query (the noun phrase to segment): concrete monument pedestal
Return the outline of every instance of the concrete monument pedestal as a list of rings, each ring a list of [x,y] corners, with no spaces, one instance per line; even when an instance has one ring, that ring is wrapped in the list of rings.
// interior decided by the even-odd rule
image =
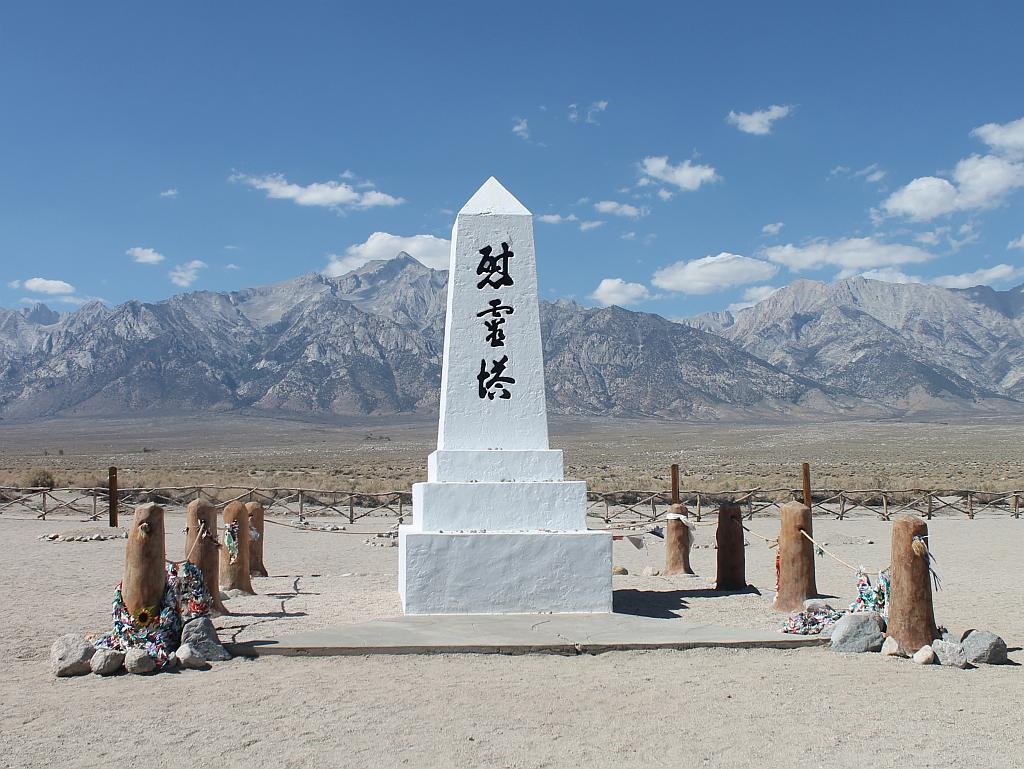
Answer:
[[[428,482],[413,485],[413,523],[399,530],[399,589],[405,614],[611,612],[611,534],[586,529],[586,483],[564,481],[562,452],[549,449],[532,220],[530,212],[492,177],[484,184],[458,214],[453,232],[447,304],[438,447],[428,460]]]

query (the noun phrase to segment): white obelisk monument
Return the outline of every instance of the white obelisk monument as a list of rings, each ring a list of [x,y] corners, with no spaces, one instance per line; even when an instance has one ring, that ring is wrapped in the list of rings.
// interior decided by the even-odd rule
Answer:
[[[428,459],[428,482],[413,485],[413,523],[399,528],[399,589],[405,614],[611,612],[611,534],[586,529],[586,483],[564,481],[562,451],[549,449],[532,214],[492,176],[457,214],[452,238],[441,388],[438,446]]]

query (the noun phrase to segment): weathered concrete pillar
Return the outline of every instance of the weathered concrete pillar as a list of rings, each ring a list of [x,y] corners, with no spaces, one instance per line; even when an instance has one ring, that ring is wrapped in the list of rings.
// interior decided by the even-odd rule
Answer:
[[[164,509],[153,503],[136,507],[128,535],[121,591],[126,608],[138,620],[144,609],[152,620],[159,616],[166,584]]]
[[[887,634],[894,639],[909,653],[914,653],[923,646],[931,643],[938,635],[934,614],[930,574],[926,547],[929,540],[927,523],[914,516],[902,515],[893,522],[892,532],[889,610]]]
[[[742,511],[740,505],[722,504],[719,508],[716,534],[717,554],[717,569],[716,590],[741,590],[747,587],[745,576],[745,560],[744,531],[742,525]]]
[[[265,511],[261,503],[254,501],[246,504],[250,525],[258,535],[250,540],[250,560],[249,567],[250,575],[268,577],[269,575],[263,561],[265,529]]]
[[[789,612],[802,610],[804,601],[817,596],[813,544],[800,533],[804,531],[813,538],[812,518],[810,508],[799,502],[794,501],[786,504],[781,508],[780,529],[778,540],[779,560],[779,570],[778,591],[773,606],[776,610]]]
[[[196,499],[188,505],[186,511],[186,539],[185,546],[186,560],[199,568],[203,575],[204,584],[212,599],[212,609],[214,613],[231,614],[221,600],[219,582],[219,547],[217,541],[217,510],[213,505]]]
[[[237,500],[225,505],[224,513],[223,555],[220,559],[220,581],[224,590],[239,590],[246,593],[255,594],[251,584],[249,568],[250,549],[249,516],[245,504]]]
[[[689,559],[692,542],[691,531],[684,518],[687,514],[686,508],[680,504],[673,504],[666,515],[665,534],[665,545],[666,565],[663,575],[693,574]]]

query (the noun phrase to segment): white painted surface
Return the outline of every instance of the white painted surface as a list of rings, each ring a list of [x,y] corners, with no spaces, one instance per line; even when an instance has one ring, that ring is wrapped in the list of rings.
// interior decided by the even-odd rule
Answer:
[[[428,458],[428,482],[488,481],[563,481],[563,455],[561,450],[516,451],[512,450],[484,451],[445,450],[432,452]]]
[[[586,530],[586,482],[466,482],[418,483],[413,485],[413,526],[420,531],[443,531],[447,532],[480,530]]]
[[[532,214],[492,177],[483,185],[457,216],[452,238],[442,376],[438,449],[548,449],[548,438]],[[515,255],[508,260],[508,273],[515,283],[511,286],[477,288],[483,276],[476,273],[481,260],[480,249],[490,246],[494,255],[500,252],[504,241]],[[506,374],[516,381],[507,387],[510,397],[480,398],[478,378],[482,361],[489,372],[495,360],[508,356]],[[488,333],[478,313],[490,310],[489,301],[497,299],[514,310],[512,315],[503,315],[504,347],[493,347],[485,340]]]
[[[399,587],[405,614],[476,614],[574,612],[610,612],[612,608],[611,571],[611,536],[605,532],[491,532],[483,534],[448,534],[416,532],[403,525],[399,533],[400,547],[405,556],[400,562]]]
[[[611,612],[611,533],[586,530],[586,484],[563,481],[562,452],[549,450],[532,219],[530,212],[492,177],[484,184],[457,215],[452,238],[437,450],[428,459],[428,482],[413,485],[413,525],[399,527],[399,588],[406,614]],[[489,246],[494,257],[503,252],[503,242],[513,254],[507,260],[511,286],[494,274],[495,287],[484,282],[490,275],[478,272],[482,249]],[[478,374],[506,356],[504,375],[515,380],[481,398]],[[514,312],[502,311],[503,346],[492,346],[485,321],[494,301]]]

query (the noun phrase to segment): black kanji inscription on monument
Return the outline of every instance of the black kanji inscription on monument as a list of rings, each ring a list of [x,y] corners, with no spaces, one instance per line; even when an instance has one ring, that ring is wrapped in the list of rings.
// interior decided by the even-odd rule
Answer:
[[[490,308],[481,311],[477,313],[477,317],[491,316],[498,319],[502,314],[506,315],[510,315],[514,313],[514,308],[510,306],[501,304],[501,300],[496,298],[488,302]]]
[[[514,256],[513,252],[509,250],[507,242],[501,243],[502,252],[496,255],[492,254],[492,249],[489,245],[479,250],[481,258],[477,268],[476,274],[485,276],[477,284],[477,288],[481,289],[487,286],[494,288],[500,288],[504,286],[513,286],[514,282],[508,271],[508,260]]]
[[[484,321],[488,333],[484,340],[489,343],[491,347],[501,347],[505,346],[505,332],[500,326],[506,323],[505,318],[498,318]]]
[[[504,386],[508,384],[515,384],[515,378],[504,376],[508,361],[507,355],[498,360],[492,360],[492,366],[488,372],[486,359],[482,359],[479,373],[477,378],[479,383],[478,394],[481,399],[485,398],[493,400],[497,391],[499,399],[507,399],[511,398],[511,392]]]

